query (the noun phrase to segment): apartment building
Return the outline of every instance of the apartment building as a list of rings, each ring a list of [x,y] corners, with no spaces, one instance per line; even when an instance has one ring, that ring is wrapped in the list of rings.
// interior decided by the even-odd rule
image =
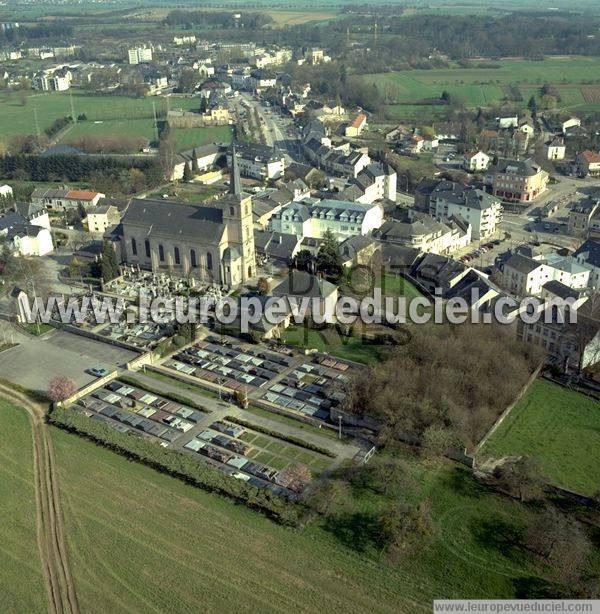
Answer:
[[[546,191],[549,178],[548,173],[530,159],[521,161],[505,160],[499,160],[498,164],[491,167],[486,181],[491,184],[494,195],[508,201],[531,202]]]

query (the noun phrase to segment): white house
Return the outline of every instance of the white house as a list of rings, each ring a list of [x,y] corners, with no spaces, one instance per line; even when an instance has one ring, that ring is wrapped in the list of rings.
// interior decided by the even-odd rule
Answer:
[[[547,160],[564,160],[566,153],[566,147],[563,138],[555,138],[545,143],[545,152]]]
[[[594,238],[590,238],[583,243],[574,253],[573,255],[578,263],[589,268],[590,272],[589,287],[595,290],[600,290],[600,239]]]
[[[225,153],[225,148],[215,143],[181,152],[178,156],[172,172],[171,180],[177,180],[182,179],[185,165],[188,164],[192,169],[195,154],[197,168],[199,173],[205,172],[212,168]]]
[[[0,197],[5,198],[12,198],[13,196],[13,191],[12,187],[6,184],[4,185],[0,185]]]
[[[254,143],[243,143],[236,146],[236,155],[241,175],[247,177],[265,181],[271,179],[278,179],[284,176],[285,168],[285,157],[282,152],[274,148]],[[228,150],[227,157],[227,163],[231,168],[232,160],[232,152]]]
[[[272,216],[269,222],[269,228],[274,231],[304,237],[321,238],[327,229],[331,231],[339,238],[343,239],[355,235],[365,235],[375,229],[380,227],[383,222],[383,208],[377,204],[367,204],[339,200],[306,198],[300,201],[293,202],[284,207]]]
[[[15,251],[22,256],[43,256],[52,252],[54,248],[51,234],[49,230],[45,228],[30,224],[16,226],[9,231],[7,237],[8,241],[13,245]]]
[[[152,49],[145,47],[136,47],[128,50],[128,60],[130,65],[137,65],[143,63],[148,63],[152,62],[153,56]]]
[[[490,162],[490,157],[485,152],[480,151],[465,153],[463,160],[463,168],[468,171],[473,172],[478,172],[482,171],[487,170]]]

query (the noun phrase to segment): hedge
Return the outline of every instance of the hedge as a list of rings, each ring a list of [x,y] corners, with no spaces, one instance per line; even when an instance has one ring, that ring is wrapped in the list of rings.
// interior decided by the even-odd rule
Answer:
[[[145,390],[153,394],[159,395],[175,402],[183,404],[206,413],[211,413],[211,410],[206,407],[205,406],[177,393],[168,391],[164,391],[159,388],[138,381],[133,377],[126,375],[119,375],[117,380],[125,383]]]
[[[335,459],[337,455],[328,449],[323,447],[318,446],[296,437],[284,434],[279,431],[273,430],[247,421],[233,416],[225,416],[225,419],[231,422],[253,430],[276,438],[324,455]]]
[[[48,419],[50,423],[65,430],[85,437],[93,442],[118,453],[125,457],[182,480],[209,492],[226,496],[251,508],[260,511],[272,519],[283,525],[298,526],[300,519],[300,506],[293,503],[267,490],[258,488],[224,474],[220,470],[184,453],[169,449],[144,439],[120,432],[105,424],[92,420],[75,410],[56,406],[49,415]]]

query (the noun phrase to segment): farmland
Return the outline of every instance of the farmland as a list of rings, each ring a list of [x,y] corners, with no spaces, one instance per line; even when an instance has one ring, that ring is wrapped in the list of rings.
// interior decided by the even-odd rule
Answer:
[[[537,459],[544,474],[557,485],[590,495],[597,491],[600,483],[600,466],[598,462],[598,451],[600,447],[600,408],[597,402],[579,393],[567,390],[544,380],[537,380],[491,437],[481,451],[481,456],[532,455]]]
[[[505,60],[489,62],[498,68],[483,67],[463,68],[458,67],[429,70],[402,71],[367,75],[364,79],[376,84],[382,93],[391,85],[393,89],[393,96],[388,107],[389,114],[406,117],[422,114],[444,115],[444,107],[440,105],[420,107],[413,104],[426,98],[438,98],[444,90],[470,107],[488,106],[514,96],[509,87],[516,86],[525,104],[532,94],[537,96],[540,87],[545,83],[555,85],[560,93],[559,107],[583,112],[600,110],[600,101],[595,84],[591,83],[599,73],[600,58],[562,57],[542,60]]]
[[[0,526],[0,553],[3,563],[0,567],[0,584],[3,588],[3,611],[10,612],[24,611],[33,612],[46,612],[44,587],[36,539],[36,503],[34,491],[33,450],[30,426],[25,412],[14,407],[0,399],[0,417],[2,424],[0,431],[0,515],[2,519]]]
[[[154,136],[153,103],[159,118],[166,113],[168,106],[189,110],[199,106],[196,98],[175,97],[170,101],[162,97],[146,98],[133,98],[122,96],[96,96],[78,92],[71,94],[54,92],[52,93],[34,93],[23,99],[16,93],[0,93],[0,104],[2,111],[0,118],[0,145],[6,145],[12,137],[24,134],[35,134],[38,128],[42,131],[49,127],[56,119],[71,115],[71,99],[73,104],[73,110],[76,116],[84,114],[87,119],[67,128],[60,136],[64,142],[73,142],[82,137],[87,136],[102,138],[119,137],[141,137],[151,140]],[[214,127],[174,130],[174,137],[177,148],[183,150],[214,141],[230,141],[231,130],[227,125]]]

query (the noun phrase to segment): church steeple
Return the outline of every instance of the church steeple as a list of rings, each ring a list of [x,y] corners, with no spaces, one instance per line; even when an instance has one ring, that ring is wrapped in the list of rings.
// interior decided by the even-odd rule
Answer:
[[[240,175],[236,153],[235,145],[232,145],[232,162],[230,174],[231,174],[230,181],[230,188],[229,192],[233,195],[238,197],[242,197],[242,187]]]

